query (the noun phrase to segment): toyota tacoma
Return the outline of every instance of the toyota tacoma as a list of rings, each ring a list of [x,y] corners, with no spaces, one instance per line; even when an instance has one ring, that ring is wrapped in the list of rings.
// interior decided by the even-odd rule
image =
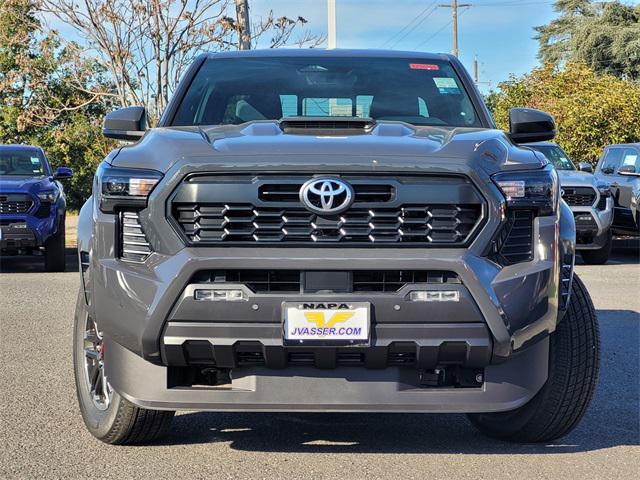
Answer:
[[[269,50],[202,55],[189,68],[155,128],[147,129],[145,108],[132,106],[106,115],[104,135],[133,143],[114,149],[97,168],[92,195],[79,213],[78,242],[81,283],[75,316],[74,347],[75,378],[81,412],[89,432],[106,443],[148,443],[166,432],[176,410],[291,412],[459,412],[487,435],[519,442],[547,442],[567,434],[584,415],[596,385],[599,356],[598,324],[589,295],[573,271],[576,233],[573,212],[560,198],[557,173],[544,155],[518,144],[553,139],[556,125],[550,115],[531,109],[512,109],[508,134],[498,130],[467,72],[454,56],[403,52],[339,50]]]
[[[0,255],[25,255],[38,254],[44,256],[45,270],[50,271],[65,271],[65,227],[66,199],[61,181],[72,177],[72,170],[67,167],[60,167],[53,172],[43,150],[39,147],[24,145],[0,145]]]

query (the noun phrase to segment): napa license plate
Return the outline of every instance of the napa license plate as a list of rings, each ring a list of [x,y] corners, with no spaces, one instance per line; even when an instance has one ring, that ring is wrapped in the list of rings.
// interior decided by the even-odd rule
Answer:
[[[284,328],[284,341],[292,343],[318,343],[341,344],[347,345],[368,343],[370,326],[370,304],[365,302],[287,302],[283,303]]]

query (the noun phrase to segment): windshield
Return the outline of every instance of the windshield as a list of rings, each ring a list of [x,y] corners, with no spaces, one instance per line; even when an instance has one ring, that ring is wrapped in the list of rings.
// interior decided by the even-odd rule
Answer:
[[[549,161],[551,161],[557,170],[575,170],[575,167],[571,161],[565,153],[560,147],[556,146],[537,146],[531,146],[531,148],[539,151],[545,155]]]
[[[46,175],[46,173],[43,156],[41,152],[37,149],[9,148],[0,148],[0,175],[5,176],[30,176],[34,177]]]
[[[196,75],[177,110],[173,122],[173,126],[238,124],[255,120],[274,120],[295,116],[324,117],[346,116],[401,121],[417,125],[481,127],[481,123],[460,79],[448,61],[405,58],[280,57],[276,58],[224,58],[207,60]]]

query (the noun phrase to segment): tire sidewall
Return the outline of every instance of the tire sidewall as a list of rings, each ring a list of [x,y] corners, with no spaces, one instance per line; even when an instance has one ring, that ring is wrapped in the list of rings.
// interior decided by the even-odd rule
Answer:
[[[78,401],[83,420],[87,427],[93,435],[101,439],[106,437],[111,430],[115,422],[122,399],[114,390],[111,401],[107,409],[101,410],[95,405],[91,397],[88,384],[85,377],[84,364],[84,342],[85,325],[88,314],[82,293],[81,291],[78,296],[76,311],[74,318],[73,345],[73,352],[74,374]]]

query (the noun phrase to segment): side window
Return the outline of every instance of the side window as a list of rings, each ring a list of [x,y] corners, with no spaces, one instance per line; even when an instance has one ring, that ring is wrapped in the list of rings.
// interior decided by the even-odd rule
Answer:
[[[429,117],[429,113],[428,108],[425,101],[422,97],[418,97],[419,115],[423,117]]]
[[[622,156],[622,160],[620,166],[633,166],[635,173],[640,172],[640,168],[639,153],[636,149],[628,148],[623,151]]]
[[[610,148],[606,154],[604,159],[602,163],[601,172],[607,175],[611,175],[615,173],[620,165],[622,158],[623,149],[619,148]]]

